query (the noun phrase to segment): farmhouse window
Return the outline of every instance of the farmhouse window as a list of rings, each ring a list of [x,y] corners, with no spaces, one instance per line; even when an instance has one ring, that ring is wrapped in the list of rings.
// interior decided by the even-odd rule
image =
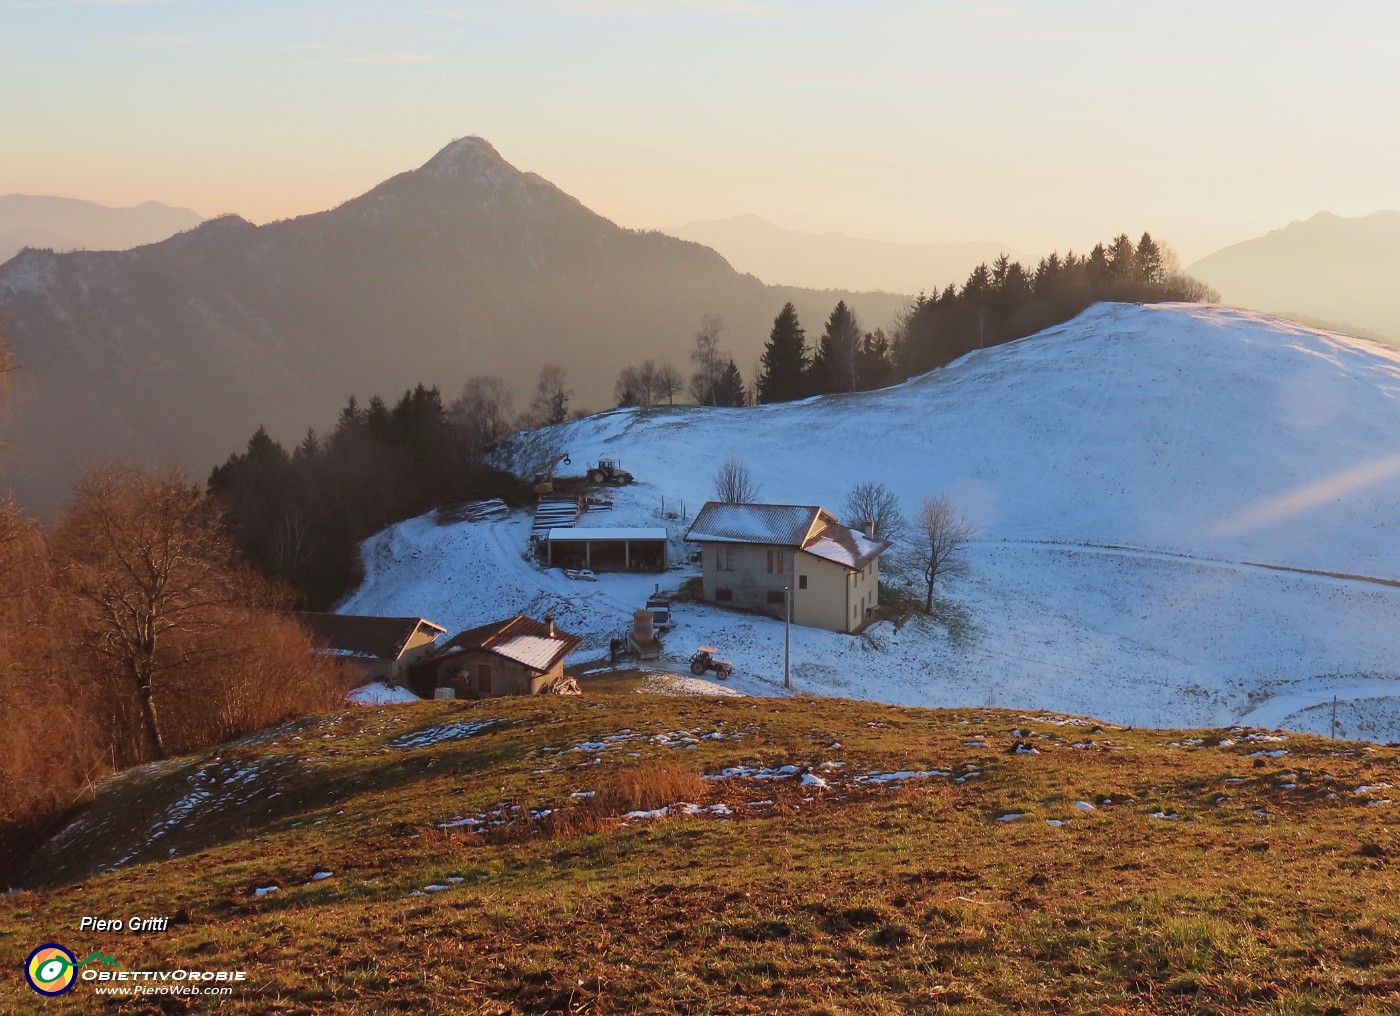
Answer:
[[[716,588],[714,593],[716,602],[732,602],[733,598],[733,594],[732,589],[726,588]]]
[[[807,575],[799,575],[799,580],[798,589],[804,590],[808,588],[808,579]]]
[[[727,547],[716,547],[716,569],[722,571],[730,571],[734,570],[734,565],[733,548]]]
[[[771,605],[783,605],[785,602],[785,592],[782,590],[770,590],[767,594],[767,602]]]
[[[769,550],[767,553],[767,571],[771,574],[784,574],[785,567],[784,562],[784,556],[782,550]]]

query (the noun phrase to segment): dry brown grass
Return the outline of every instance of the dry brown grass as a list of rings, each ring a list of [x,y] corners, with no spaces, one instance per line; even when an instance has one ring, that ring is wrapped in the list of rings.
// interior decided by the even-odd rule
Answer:
[[[614,827],[617,823],[594,807],[584,806],[557,810],[539,824],[542,834],[551,839],[587,836],[598,834]]]
[[[706,781],[694,772],[663,764],[647,764],[624,770],[600,786],[591,802],[594,811],[607,815],[622,815],[632,811],[657,809],[680,802],[699,803],[709,795],[709,787]]]
[[[925,711],[837,701],[671,700],[643,696],[439,703],[358,711],[245,748],[219,749],[227,768],[279,760],[276,795],[256,795],[223,810],[199,809],[134,861],[106,871],[145,838],[152,817],[186,796],[200,761],[114,780],[93,803],[88,834],[46,853],[27,884],[56,886],[0,899],[0,959],[18,966],[41,935],[155,969],[198,960],[254,970],[256,979],[219,1004],[219,1012],[397,1013],[424,1003],[443,1013],[610,1012],[687,1016],[692,1013],[941,1013],[958,1016],[1061,1012],[1187,1016],[1380,1016],[1400,1012],[1400,906],[1395,901],[1394,804],[1372,803],[1357,789],[1396,781],[1397,752],[1289,734],[1286,757],[1259,757],[1246,731],[1221,748],[1218,733],[1102,729],[998,710]],[[77,936],[80,916],[180,906],[192,920],[159,936]],[[845,744],[827,790],[780,780],[695,780],[730,766],[820,766]],[[480,735],[406,751],[391,746],[406,731],[487,716],[503,721]],[[503,807],[518,815],[550,813],[484,834],[439,827],[447,819]],[[686,800],[729,805],[728,815],[653,821],[619,815]],[[980,775],[871,785],[859,773],[969,768]],[[745,734],[678,750],[648,734],[713,727]],[[601,740],[625,727],[637,735],[581,765],[565,746]],[[31,1011],[31,995],[18,978],[0,982],[0,1011]],[[92,988],[81,985],[52,1012],[92,1012]],[[1035,757],[1006,753],[1028,725],[1037,729]],[[251,889],[274,881],[280,892],[254,900]]]

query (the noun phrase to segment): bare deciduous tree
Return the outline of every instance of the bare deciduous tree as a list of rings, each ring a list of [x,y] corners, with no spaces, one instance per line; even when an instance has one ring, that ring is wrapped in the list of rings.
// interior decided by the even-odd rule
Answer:
[[[938,577],[962,574],[966,572],[965,546],[977,530],[945,496],[929,496],[923,500],[913,525],[916,535],[918,557],[927,585],[925,612],[931,612],[935,582]]]
[[[501,379],[488,376],[472,376],[465,381],[460,395],[450,405],[447,412],[449,423],[459,433],[469,455],[476,455],[481,449],[509,433],[510,427],[512,394]]]
[[[723,328],[723,320],[707,314],[694,338],[694,343],[690,358],[697,368],[690,381],[690,394],[698,405],[718,405],[717,397],[720,383],[726,364],[719,342],[719,335]]]
[[[714,490],[717,501],[728,503],[751,503],[756,501],[760,495],[760,487],[754,479],[745,463],[740,459],[731,456],[720,468],[714,478]]]
[[[902,536],[907,524],[900,508],[897,495],[882,483],[874,482],[864,482],[853,487],[848,494],[843,509],[847,524],[864,532],[873,523],[875,536],[880,539],[895,541]]]
[[[655,361],[648,360],[639,366],[629,366],[622,369],[615,383],[614,397],[618,406],[633,406],[650,407],[653,403],[655,396],[654,382],[655,378]]]
[[[14,502],[0,501],[0,634],[0,742],[0,871],[17,861],[15,850],[26,846],[26,834],[43,815],[68,806],[101,764],[101,753],[90,730],[91,702],[73,679],[68,665],[69,648],[64,641],[65,627],[55,615],[56,608],[48,548],[40,527],[22,514]]]
[[[573,394],[572,390],[567,387],[565,370],[557,364],[550,363],[543,366],[540,370],[536,388],[530,403],[530,421],[537,425],[549,425],[563,423],[569,418],[568,403]]]
[[[669,405],[674,405],[674,396],[682,390],[684,382],[680,371],[672,364],[668,362],[662,364],[658,367],[655,381],[657,400],[664,397]]]
[[[218,508],[204,492],[175,473],[129,470],[88,476],[79,482],[73,502],[60,521],[55,543],[62,564],[61,583],[74,598],[82,644],[135,691],[149,753],[159,759],[169,755],[157,702],[157,690],[167,672],[189,667],[221,649],[204,638],[212,628],[227,622],[222,612],[238,603],[246,592],[230,546],[222,534]]]

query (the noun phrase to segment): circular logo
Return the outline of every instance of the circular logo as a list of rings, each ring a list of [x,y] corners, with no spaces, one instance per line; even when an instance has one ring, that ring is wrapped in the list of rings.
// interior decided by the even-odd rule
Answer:
[[[58,996],[72,989],[76,981],[76,957],[62,945],[50,943],[40,946],[31,952],[25,964],[25,975],[30,988],[44,996]]]

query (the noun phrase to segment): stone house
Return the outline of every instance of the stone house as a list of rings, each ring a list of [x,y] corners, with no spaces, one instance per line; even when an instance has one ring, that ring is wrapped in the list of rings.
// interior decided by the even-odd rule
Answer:
[[[537,694],[564,678],[564,658],[582,643],[582,638],[556,629],[552,616],[540,621],[521,615],[464,631],[446,642],[429,657],[414,667],[409,678],[411,690],[424,697],[484,698],[511,695]]]

